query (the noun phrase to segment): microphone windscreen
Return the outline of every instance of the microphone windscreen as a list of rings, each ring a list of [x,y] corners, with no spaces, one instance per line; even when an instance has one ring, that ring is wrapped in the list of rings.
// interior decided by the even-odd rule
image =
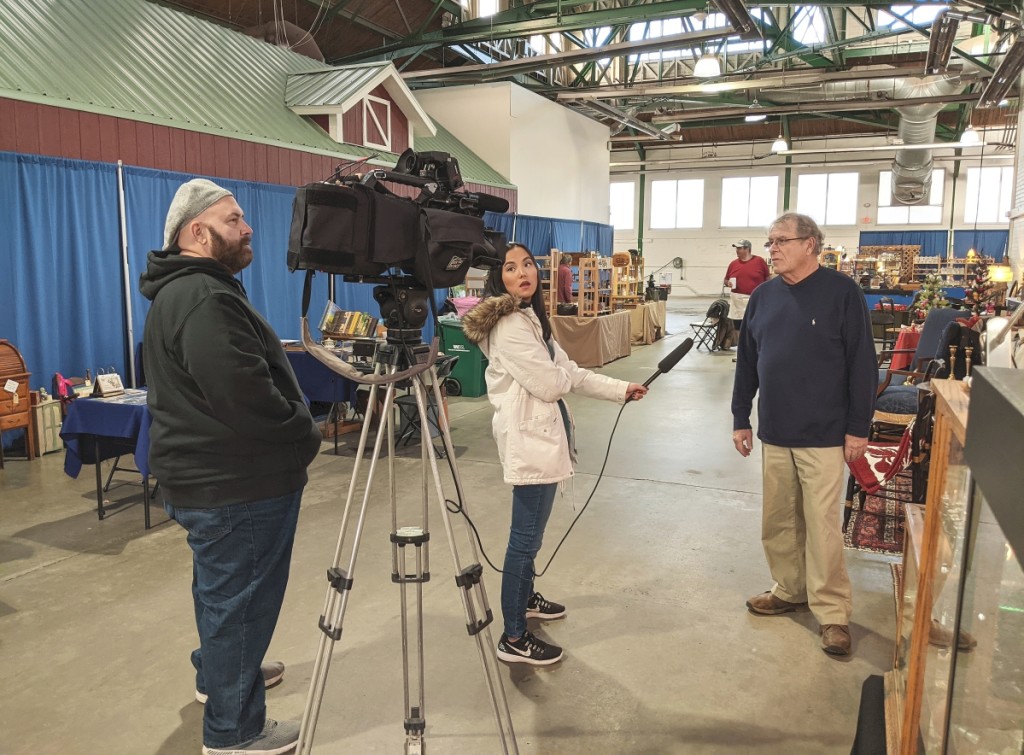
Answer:
[[[485,193],[475,193],[471,195],[474,198],[479,209],[496,213],[503,213],[507,211],[509,207],[509,201],[505,198]]]
[[[694,343],[692,338],[688,338],[658,363],[658,370],[663,373],[669,372],[692,348]]]

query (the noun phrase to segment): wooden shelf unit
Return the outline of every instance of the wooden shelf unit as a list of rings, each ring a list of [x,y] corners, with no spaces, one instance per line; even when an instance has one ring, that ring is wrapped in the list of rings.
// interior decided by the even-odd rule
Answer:
[[[612,265],[612,272],[610,302],[610,306],[612,313],[621,309],[633,309],[644,302],[643,259],[638,257],[631,257],[630,263],[626,265]]]

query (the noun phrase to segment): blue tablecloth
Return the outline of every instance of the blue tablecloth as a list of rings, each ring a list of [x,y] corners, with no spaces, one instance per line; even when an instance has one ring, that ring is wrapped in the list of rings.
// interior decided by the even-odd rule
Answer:
[[[884,291],[877,289],[870,289],[864,293],[869,309],[874,309],[875,305],[884,297],[891,298],[894,304],[909,306],[917,292],[908,292]],[[942,289],[947,298],[958,299],[962,299],[965,295],[965,289],[962,287],[945,287]]]
[[[129,390],[123,395],[108,399],[92,398],[79,398],[69,404],[60,434],[66,445],[64,472],[72,477],[77,477],[83,464],[92,464],[127,453],[134,454],[136,466],[143,476],[148,476],[149,430],[152,420],[146,404],[146,390]],[[96,458],[96,440],[99,441],[99,459]]]
[[[308,401],[332,403],[347,403],[354,406],[358,384],[332,371],[306,351],[285,351],[296,376],[300,387]]]

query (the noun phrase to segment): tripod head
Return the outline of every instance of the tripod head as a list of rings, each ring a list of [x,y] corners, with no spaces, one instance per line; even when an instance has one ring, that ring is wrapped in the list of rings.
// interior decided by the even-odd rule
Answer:
[[[422,329],[429,314],[428,289],[409,278],[391,279],[387,284],[375,286],[373,292],[374,299],[378,302],[381,318],[387,329],[387,342],[397,344],[422,344]]]

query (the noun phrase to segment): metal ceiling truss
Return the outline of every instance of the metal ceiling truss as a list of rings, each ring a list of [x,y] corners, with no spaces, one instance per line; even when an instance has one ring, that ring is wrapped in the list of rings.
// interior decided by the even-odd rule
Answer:
[[[342,19],[379,35],[380,45],[352,51],[330,62],[340,64],[393,60],[413,88],[511,80],[625,131],[615,144],[672,144],[662,126],[706,128],[713,122],[740,134],[744,129],[763,129],[765,123],[743,124],[744,110],[756,99],[773,122],[770,130],[789,130],[788,118],[828,131],[828,124],[842,119],[865,131],[891,130],[891,119],[874,116],[901,103],[875,97],[794,103],[792,99],[773,101],[771,92],[832,81],[924,75],[926,58],[930,74],[943,74],[950,59],[966,61],[972,76],[993,74],[985,104],[994,105],[1014,87],[1024,64],[1024,42],[1011,43],[1018,36],[1021,11],[1017,0],[958,0],[953,9],[935,16],[918,10],[939,7],[933,0],[899,3],[863,0],[851,7],[846,0],[819,0],[809,3],[750,0],[501,0],[499,6],[511,6],[489,17],[470,19],[459,0],[304,0],[326,13],[326,19]],[[973,90],[947,99],[959,116],[951,120],[947,112],[938,125],[938,137],[957,137],[985,85],[980,78]],[[964,38],[985,28],[1000,36],[999,51],[978,56],[961,47]],[[723,74],[711,82],[693,77],[695,62],[705,53],[718,56]],[[373,21],[385,3],[394,5],[390,30]]]

